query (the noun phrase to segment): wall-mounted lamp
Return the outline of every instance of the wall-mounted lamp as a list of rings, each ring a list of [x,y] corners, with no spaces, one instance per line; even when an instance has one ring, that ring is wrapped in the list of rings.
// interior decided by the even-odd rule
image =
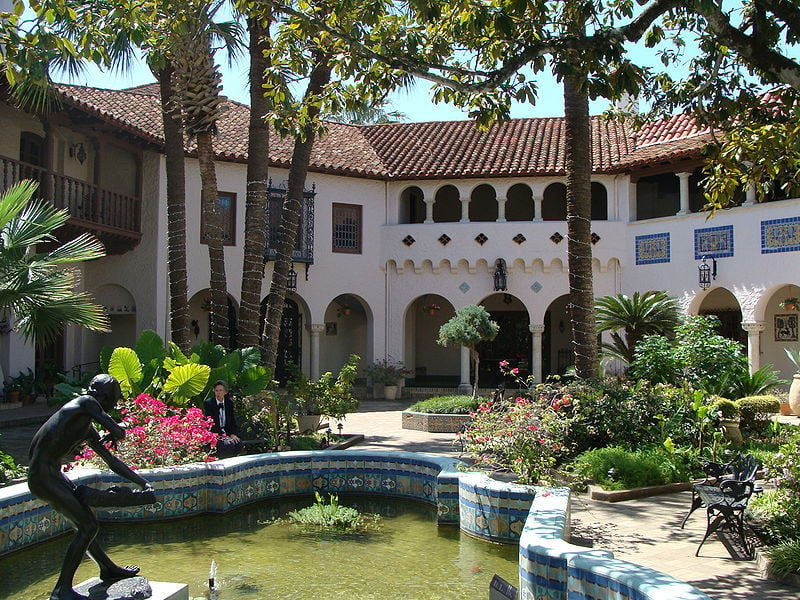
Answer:
[[[500,258],[496,260],[493,278],[494,282],[494,291],[507,291],[507,279],[506,264],[504,259]]]
[[[287,274],[287,290],[293,292],[297,291],[297,272],[295,271],[292,263],[291,267]]]
[[[81,142],[72,144],[69,148],[69,156],[76,159],[80,164],[84,163],[88,156],[84,144]]]
[[[198,320],[191,320],[191,327],[193,332],[196,339],[199,336],[200,328]]]
[[[707,257],[703,257],[702,262],[698,267],[698,283],[700,288],[705,290],[710,287],[712,279],[716,280],[717,272],[717,265],[716,261],[713,257],[711,258],[712,264],[710,265],[707,264]]]

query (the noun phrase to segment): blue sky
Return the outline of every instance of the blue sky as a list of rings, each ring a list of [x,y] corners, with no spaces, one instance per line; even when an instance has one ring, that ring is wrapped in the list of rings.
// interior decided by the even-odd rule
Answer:
[[[431,99],[430,84],[423,80],[418,80],[412,88],[393,93],[386,111],[395,110],[406,115],[406,120],[416,122],[426,121],[463,120],[468,118],[467,113],[449,104],[434,104]],[[111,89],[119,89],[154,82],[153,78],[146,66],[141,61],[127,74],[103,72],[95,67],[88,67],[84,73],[72,79],[64,75],[54,77],[58,81]],[[515,103],[512,108],[512,118],[533,117],[563,116],[563,98],[562,87],[551,74],[546,71],[536,76],[540,94],[535,105]],[[247,75],[248,67],[246,55],[230,66],[227,62],[227,58],[220,55],[218,59],[222,67],[224,94],[231,99],[249,105],[249,95],[247,87]],[[630,47],[630,53],[636,62],[658,68],[660,64],[652,50],[646,50],[641,47]],[[608,107],[608,101],[603,100],[590,103],[591,114],[599,114]]]
[[[468,118],[467,113],[449,104],[434,104],[431,98],[430,85],[427,81],[417,80],[416,84],[410,89],[393,93],[387,110],[395,110],[405,114],[408,121],[419,122],[426,121],[463,120]],[[104,72],[93,66],[87,68],[83,74],[71,79],[65,75],[55,75],[56,81],[109,89],[119,89],[153,82],[154,79],[147,68],[140,61],[128,74]],[[563,116],[563,106],[562,87],[551,74],[544,73],[537,76],[539,87],[539,98],[535,105],[515,103],[512,109],[512,117],[517,118],[528,117]],[[224,94],[231,99],[249,105],[249,93],[247,87],[247,60],[243,59],[232,65],[222,64]],[[609,105],[606,101],[592,102],[591,108],[592,114],[599,114]]]

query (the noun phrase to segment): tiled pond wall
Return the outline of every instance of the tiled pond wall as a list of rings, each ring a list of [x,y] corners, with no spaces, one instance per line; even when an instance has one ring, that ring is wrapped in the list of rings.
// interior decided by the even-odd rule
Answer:
[[[586,549],[567,543],[569,518],[569,490],[558,488],[535,488],[499,482],[480,474],[459,472],[457,460],[417,453],[358,451],[316,451],[252,455],[209,463],[143,471],[142,475],[152,483],[159,501],[152,506],[96,510],[101,521],[169,519],[206,512],[224,512],[263,498],[310,494],[315,491],[346,494],[377,495],[413,498],[436,506],[439,524],[457,524],[469,535],[497,542],[520,544],[520,599],[574,600],[607,598],[614,600],[700,600],[708,597],[683,582],[643,567],[613,559],[612,552]],[[68,531],[69,524],[48,506],[31,496],[25,483],[0,488],[0,556]],[[69,474],[75,482],[90,485],[120,483],[120,479],[110,471],[86,470]]]

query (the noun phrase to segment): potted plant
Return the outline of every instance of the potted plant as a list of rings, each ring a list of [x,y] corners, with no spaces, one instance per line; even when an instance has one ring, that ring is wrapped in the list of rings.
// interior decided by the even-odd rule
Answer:
[[[740,410],[736,403],[728,399],[719,397],[712,403],[712,410],[714,410],[725,438],[731,442],[733,446],[739,446],[743,444],[743,438],[740,429]]]
[[[5,401],[9,403],[14,403],[19,402],[19,398],[21,389],[20,383],[17,383],[13,378],[5,384],[4,389]]]
[[[317,380],[313,380],[300,371],[296,365],[289,365],[290,378],[287,383],[287,387],[294,398],[298,428],[301,432],[306,431],[317,431],[323,414],[337,420],[342,420],[348,412],[355,410],[358,405],[358,401],[352,394],[352,387],[357,373],[360,357],[351,354],[335,379],[331,372],[326,372]]]
[[[341,317],[342,316],[346,316],[350,315],[352,311],[352,307],[348,304],[344,302],[339,308],[337,312],[337,316]]]
[[[791,297],[785,299],[779,303],[779,308],[790,311],[798,311],[800,304],[800,300],[796,297]]]
[[[396,362],[389,359],[381,359],[374,362],[366,368],[366,373],[372,382],[374,388],[373,393],[374,397],[380,397],[375,392],[376,387],[383,386],[383,395],[386,399],[391,400],[397,399],[399,392],[399,384],[405,375],[409,373],[404,367],[403,363],[399,361]]]
[[[789,390],[789,394],[788,396],[790,408],[793,414],[800,415],[800,349],[794,348],[786,348],[785,353],[794,366],[795,370]]]

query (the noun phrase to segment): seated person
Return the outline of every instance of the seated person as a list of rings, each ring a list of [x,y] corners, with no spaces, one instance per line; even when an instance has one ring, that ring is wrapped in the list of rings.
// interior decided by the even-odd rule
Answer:
[[[217,458],[226,458],[238,455],[242,449],[242,442],[238,436],[239,430],[234,411],[233,403],[227,392],[227,385],[225,381],[219,379],[213,386],[214,397],[206,399],[204,403],[204,414],[215,422],[210,431],[219,435],[216,452]]]

